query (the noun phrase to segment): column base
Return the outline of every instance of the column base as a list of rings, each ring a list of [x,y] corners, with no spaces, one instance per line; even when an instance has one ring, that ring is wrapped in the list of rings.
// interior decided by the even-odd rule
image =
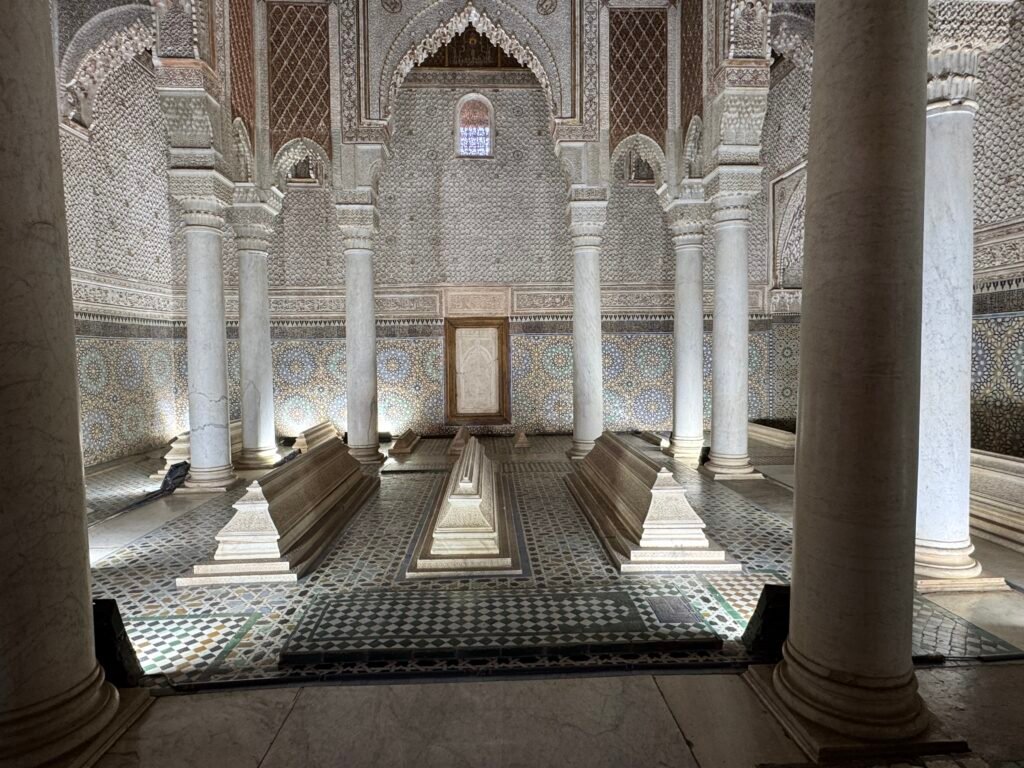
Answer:
[[[567,457],[572,460],[581,460],[585,458],[594,447],[596,441],[579,440],[574,438],[572,446],[566,453]]]
[[[0,761],[6,766],[36,766],[46,764],[82,747],[101,733],[115,717],[119,703],[118,691],[104,679],[102,668],[97,664],[86,679],[62,694],[27,708],[0,714]]]
[[[355,446],[349,445],[349,452],[353,458],[363,464],[374,464],[383,462],[386,458],[380,451],[378,445],[362,446]]]
[[[908,670],[905,675],[882,679],[837,672],[807,657],[794,647],[791,638],[783,646],[783,661],[775,666],[771,676],[771,687],[786,709],[820,729],[833,732],[840,740],[865,741],[873,744],[909,741],[923,734],[929,727],[930,715],[919,695],[913,669],[907,659]]]
[[[963,753],[969,751],[965,740],[948,735],[939,720],[930,714],[921,702],[918,715],[912,719],[914,735],[896,739],[856,738],[827,728],[795,711],[786,698],[780,696],[777,688],[780,664],[774,667],[767,665],[751,665],[743,675],[744,680],[787,733],[813,762],[818,763],[837,761],[888,758],[902,758],[922,755]]]
[[[672,457],[678,463],[691,467],[698,467],[700,458],[704,444],[703,436],[699,438],[693,438],[677,437],[673,435],[670,440],[669,446],[662,449],[664,453]]]
[[[195,493],[210,493],[225,492],[241,481],[234,473],[232,465],[228,464],[222,466],[210,468],[191,468],[184,485],[178,492]]]
[[[728,480],[748,480],[763,479],[763,475],[754,469],[747,455],[737,456],[726,456],[716,455],[712,449],[709,460],[699,467],[698,471],[705,476],[717,481]]]
[[[238,459],[233,462],[236,469],[265,469],[271,467],[279,461],[281,457],[276,446],[252,449],[243,448]]]
[[[915,574],[918,578],[939,579],[971,579],[980,575],[983,567],[972,556],[975,547],[971,543],[953,548],[937,547],[924,544],[918,541],[915,548]]]

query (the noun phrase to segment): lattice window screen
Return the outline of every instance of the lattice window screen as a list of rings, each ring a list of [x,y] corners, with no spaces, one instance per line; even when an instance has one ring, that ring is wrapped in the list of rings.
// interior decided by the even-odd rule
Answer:
[[[249,133],[250,141],[254,141],[255,106],[254,57],[253,41],[254,35],[253,22],[253,0],[230,0],[229,11],[230,39],[231,89],[231,106],[233,118],[241,118],[245,123]]]
[[[328,15],[327,6],[283,2],[268,4],[268,39],[270,120],[272,152],[276,153],[288,141],[301,137],[312,139],[331,153],[330,124],[330,70]]]
[[[667,126],[667,15],[663,9],[611,9],[609,13],[610,95],[611,147],[615,148],[622,139],[634,133],[642,133],[657,141],[664,149],[664,139]]]
[[[459,149],[458,154],[464,156],[488,156],[492,154],[491,137],[491,113],[486,103],[480,99],[474,98],[464,101],[459,110],[458,122],[459,126]]]

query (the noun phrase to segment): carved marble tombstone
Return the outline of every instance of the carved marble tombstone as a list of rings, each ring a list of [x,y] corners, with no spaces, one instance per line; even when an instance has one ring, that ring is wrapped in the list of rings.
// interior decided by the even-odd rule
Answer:
[[[684,490],[668,469],[629,447],[620,436],[605,431],[597,440],[594,448],[565,480],[601,540],[614,565],[623,573],[671,571],[740,571],[741,564],[729,558],[723,550],[713,547],[705,533],[705,524],[688,502]]]

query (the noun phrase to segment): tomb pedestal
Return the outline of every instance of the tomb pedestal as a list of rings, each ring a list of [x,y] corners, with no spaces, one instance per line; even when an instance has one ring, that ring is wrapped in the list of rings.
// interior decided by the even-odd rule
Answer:
[[[624,573],[679,571],[740,571],[742,565],[711,544],[704,532],[705,524],[690,505],[681,486],[669,470],[628,447],[619,436],[606,431],[596,442],[594,448],[566,479],[569,489],[583,510],[615,566]]]

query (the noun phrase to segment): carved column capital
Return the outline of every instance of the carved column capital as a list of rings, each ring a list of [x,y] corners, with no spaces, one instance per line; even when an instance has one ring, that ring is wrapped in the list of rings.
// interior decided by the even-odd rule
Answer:
[[[222,229],[225,222],[225,211],[231,206],[234,184],[220,173],[209,169],[172,169],[168,174],[170,194],[179,205],[184,222],[188,226]]]
[[[341,204],[336,206],[337,222],[342,234],[344,251],[357,250],[373,251],[373,240],[378,231],[379,223],[378,214],[376,206],[371,204]]]
[[[1008,43],[1014,11],[1013,0],[975,0],[956,2],[949,0],[933,0],[929,6],[928,87],[927,96],[930,109],[953,105],[977,108],[978,75],[981,58]]]
[[[275,220],[281,209],[282,195],[276,190],[261,190],[251,183],[240,183],[235,185],[234,200],[230,213],[230,223],[235,236],[236,249],[265,252],[269,252],[270,242],[273,235]]]
[[[702,201],[694,201],[676,200],[667,208],[666,214],[674,248],[678,250],[684,247],[702,244],[705,228],[710,218],[710,206]]]
[[[182,218],[186,226],[215,229],[219,231],[223,229],[225,222],[225,212],[226,206],[220,201],[210,197],[177,197],[176,201],[180,204]]]
[[[751,215],[750,206],[752,195],[745,193],[727,193],[716,196],[713,200],[713,210],[711,218],[712,222],[717,225],[729,222],[749,222]]]
[[[569,230],[572,240],[573,248],[600,248],[604,229],[607,221],[607,200],[591,200],[589,201],[571,201],[569,207]]]

